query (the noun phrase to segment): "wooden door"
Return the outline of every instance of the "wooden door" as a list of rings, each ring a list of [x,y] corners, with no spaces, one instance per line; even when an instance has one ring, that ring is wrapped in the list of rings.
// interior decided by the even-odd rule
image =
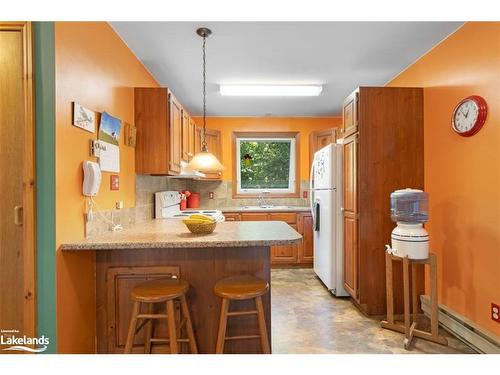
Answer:
[[[311,214],[301,214],[299,221],[299,233],[301,233],[303,237],[303,241],[300,254],[299,255],[299,263],[313,263],[313,220]]]
[[[191,119],[188,113],[183,108],[182,113],[182,148],[182,160],[186,161],[187,163],[190,159],[190,152],[189,148],[190,136],[190,131]]]
[[[17,330],[16,336],[27,336],[32,338],[35,334],[35,237],[34,166],[34,142],[31,23],[13,22],[0,24],[0,188],[0,328],[7,330]]]
[[[343,213],[343,225],[344,229],[343,238],[344,272],[344,285],[346,290],[350,293],[353,298],[358,299],[359,272],[358,225],[358,196],[357,161],[358,157],[357,142],[357,133],[345,139],[343,147],[343,205],[342,209]]]
[[[357,90],[346,98],[343,104],[343,137],[347,137],[352,134],[353,134],[357,131],[358,123],[358,100],[359,94]]]
[[[180,171],[180,163],[182,156],[182,107],[175,97],[170,92],[169,97],[169,144],[170,148],[169,155],[169,174],[178,174]]]

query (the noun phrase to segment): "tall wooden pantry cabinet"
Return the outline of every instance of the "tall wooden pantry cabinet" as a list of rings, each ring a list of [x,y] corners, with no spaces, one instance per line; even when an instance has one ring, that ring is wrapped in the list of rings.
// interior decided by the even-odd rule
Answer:
[[[385,271],[385,245],[390,243],[391,232],[395,225],[390,218],[390,193],[396,190],[409,187],[420,189],[424,188],[423,151],[423,90],[419,88],[360,87],[347,97],[343,104],[343,124],[341,133],[338,138],[343,138],[343,231],[344,285],[356,304],[367,315],[383,315],[386,311]],[[395,272],[395,303],[396,312],[403,312],[402,278],[401,272]],[[423,270],[419,268],[417,277],[419,288],[419,294],[423,294]]]

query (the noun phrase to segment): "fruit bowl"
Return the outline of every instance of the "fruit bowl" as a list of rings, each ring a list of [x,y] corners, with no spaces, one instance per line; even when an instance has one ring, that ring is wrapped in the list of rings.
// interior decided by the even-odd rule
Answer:
[[[209,234],[214,231],[217,224],[217,221],[210,217],[203,215],[197,214],[193,214],[188,218],[184,219],[183,222],[189,230],[191,232],[195,234]]]
[[[204,223],[194,223],[184,222],[184,223],[191,233],[198,234],[208,234],[212,233],[215,229],[217,224],[217,222],[209,223],[210,222]]]

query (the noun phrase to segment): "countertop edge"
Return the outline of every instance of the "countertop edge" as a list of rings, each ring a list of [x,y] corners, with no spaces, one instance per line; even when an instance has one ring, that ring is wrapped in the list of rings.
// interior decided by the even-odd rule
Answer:
[[[299,213],[310,212],[310,207],[304,206],[303,208],[301,207],[288,208],[274,209],[269,209],[265,208],[259,209],[258,208],[254,209],[247,209],[235,207],[223,208],[219,210],[223,213],[255,213],[270,212],[268,213],[282,212]]]
[[[150,242],[124,243],[106,243],[92,244],[78,243],[62,244],[59,250],[66,251],[113,250],[136,250],[159,249],[178,249],[197,248],[201,249],[212,248],[230,248],[253,247],[265,247],[285,245],[292,245],[300,243],[303,240],[301,235],[298,239],[282,240],[246,240],[230,242],[226,242],[220,241],[207,244],[206,242],[188,242],[184,243],[166,242],[160,242],[154,243]]]

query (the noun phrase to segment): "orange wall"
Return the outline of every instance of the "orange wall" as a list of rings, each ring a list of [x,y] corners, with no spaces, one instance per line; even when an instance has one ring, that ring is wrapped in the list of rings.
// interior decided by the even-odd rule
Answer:
[[[97,136],[71,125],[71,102],[76,101],[90,109],[100,112],[105,111],[129,123],[134,123],[134,86],[157,86],[157,83],[107,23],[99,22],[77,23],[55,22],[56,98],[56,230],[57,248],[61,243],[82,239],[84,235],[84,198],[82,194],[82,160],[95,160],[89,156],[89,140]],[[57,250],[57,305],[58,353],[85,353],[94,352],[95,330],[95,295],[94,278],[95,258],[92,252],[74,253],[63,253]],[[98,210],[112,208],[117,200],[123,200],[126,208],[135,205],[135,158],[134,149],[123,145],[123,127],[120,142],[120,191],[109,191],[109,173],[104,173],[99,193],[96,199]]]
[[[223,152],[222,163],[225,168],[223,175],[223,180],[232,180],[232,165],[233,155],[232,132],[237,131],[269,131],[267,132],[279,131],[283,132],[296,131],[300,132],[300,180],[309,180],[309,136],[312,131],[337,127],[341,127],[342,117],[234,117],[209,117],[207,120],[207,128],[221,130]],[[199,126],[203,126],[202,117],[193,118]]]
[[[490,302],[500,303],[500,283],[498,277],[500,273],[500,23],[480,23],[472,22],[466,24],[390,82],[389,86],[415,86],[424,87],[424,122],[425,188],[430,198],[430,220],[426,227],[430,233],[431,251],[438,254],[439,301],[490,331],[500,335],[500,325],[490,319]],[[451,130],[450,120],[454,106],[462,99],[472,94],[481,95],[487,100],[489,111],[487,121],[482,130],[471,138],[462,138]]]

